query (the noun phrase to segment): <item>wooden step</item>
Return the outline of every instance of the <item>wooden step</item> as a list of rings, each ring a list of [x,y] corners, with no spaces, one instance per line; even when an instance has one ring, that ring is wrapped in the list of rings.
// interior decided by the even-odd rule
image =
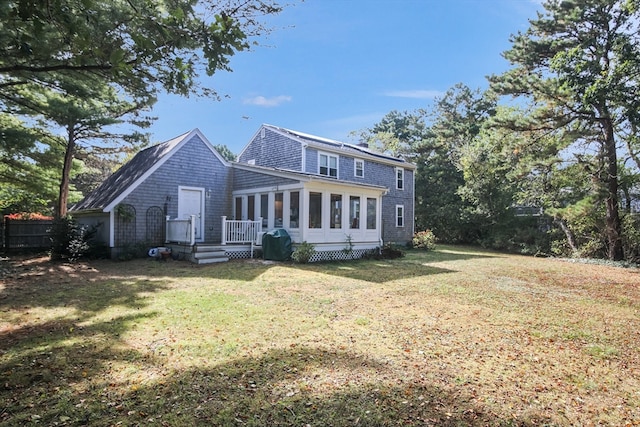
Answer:
[[[226,254],[224,250],[217,249],[213,250],[209,250],[205,251],[201,248],[192,254],[192,261],[197,264],[205,264],[221,262],[225,262],[230,261]]]

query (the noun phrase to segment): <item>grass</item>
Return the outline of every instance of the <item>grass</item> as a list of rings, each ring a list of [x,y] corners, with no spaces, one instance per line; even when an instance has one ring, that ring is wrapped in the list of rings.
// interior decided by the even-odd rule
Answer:
[[[240,261],[208,266],[141,260],[126,262],[97,261],[72,265],[50,263],[44,258],[16,258],[0,261],[0,425],[110,426],[115,425],[332,426],[435,426],[640,425],[640,270],[598,265],[573,264],[554,260],[506,255],[472,248],[441,246],[434,252],[409,251],[404,258],[387,261],[364,260],[351,262],[302,265]]]

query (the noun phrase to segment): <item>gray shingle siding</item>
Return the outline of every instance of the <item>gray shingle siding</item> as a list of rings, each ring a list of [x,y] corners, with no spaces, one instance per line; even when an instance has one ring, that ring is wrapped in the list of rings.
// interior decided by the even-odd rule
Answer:
[[[388,165],[383,165],[370,162],[365,162],[365,179],[369,182],[379,185],[387,186],[388,192],[382,199],[383,239],[386,242],[399,243],[405,244],[411,240],[414,229],[414,188],[413,169],[404,169],[404,189],[400,190],[396,189],[396,167]],[[396,205],[404,205],[404,227],[396,227]]]
[[[396,166],[372,161],[364,158],[364,178],[355,177],[354,172],[355,157],[346,154],[339,155],[338,168],[338,180],[364,184],[371,184],[386,187],[390,190],[382,199],[383,241],[405,244],[411,240],[414,229],[414,188],[413,169],[404,169],[404,190],[396,190]],[[318,174],[318,153],[323,151],[308,146],[306,153],[305,172]],[[396,227],[396,205],[404,205],[404,227]],[[327,151],[326,153],[333,155],[338,155]]]
[[[252,139],[242,153],[238,161],[244,163],[251,161],[255,161],[255,165],[269,167],[300,171],[301,167],[302,148],[301,144],[267,128],[264,128],[264,139],[260,132]]]
[[[234,171],[233,190],[240,190],[267,187],[273,187],[279,185],[283,185],[294,184],[300,182],[295,180],[276,176],[271,176],[261,173],[239,169],[235,169]]]
[[[164,207],[166,201],[167,215],[175,218],[178,214],[178,196],[179,186],[200,187],[210,192],[210,197],[205,198],[205,241],[219,241],[221,237],[221,217],[229,212],[231,207],[231,197],[226,188],[230,188],[231,180],[230,168],[221,163],[218,159],[198,136],[194,136],[178,151],[122,201],[123,204],[130,204],[136,207],[136,241],[145,241],[146,229],[145,218],[146,210],[153,206]]]

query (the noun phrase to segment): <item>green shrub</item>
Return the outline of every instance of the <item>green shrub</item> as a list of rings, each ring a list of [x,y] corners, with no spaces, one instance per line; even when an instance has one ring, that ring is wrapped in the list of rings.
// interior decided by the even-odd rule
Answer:
[[[412,240],[412,247],[414,248],[426,250],[434,250],[436,246],[436,238],[434,234],[431,230],[426,230],[419,232],[415,233]]]
[[[626,260],[632,262],[640,262],[640,217],[628,214],[622,218],[622,234],[623,246]]]
[[[90,227],[82,226],[69,216],[54,219],[52,226],[49,230],[50,238],[52,243],[51,256],[51,260],[66,260],[74,262],[90,253],[92,249],[92,243],[93,239],[97,233],[97,226]]]
[[[147,257],[149,248],[153,245],[147,242],[137,242],[135,243],[129,243],[122,246],[118,248],[116,258],[120,261],[128,261],[134,259]]]
[[[399,246],[392,244],[385,244],[381,250],[381,255],[383,259],[393,259],[400,258],[405,256],[405,252]]]
[[[378,260],[387,259],[394,259],[404,257],[405,253],[399,246],[392,244],[386,244],[381,248],[377,248],[369,251],[364,254],[363,259],[374,259]]]
[[[296,246],[295,249],[291,256],[294,262],[304,264],[309,262],[315,253],[315,248],[313,244],[304,241]]]

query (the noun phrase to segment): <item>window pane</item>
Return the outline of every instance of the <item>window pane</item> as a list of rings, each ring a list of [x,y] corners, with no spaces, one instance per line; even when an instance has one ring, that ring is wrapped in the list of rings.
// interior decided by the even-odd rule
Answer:
[[[290,228],[299,228],[299,192],[290,192]]]
[[[327,155],[320,155],[319,158],[319,173],[322,175],[329,175],[328,163],[328,159]]]
[[[261,202],[260,210],[262,218],[263,229],[264,228],[268,228],[268,195],[263,193],[260,197],[260,204]]]
[[[350,228],[355,229],[361,228],[359,223],[360,217],[360,197],[356,196],[350,196],[350,208],[349,212],[350,224]]]
[[[275,227],[281,228],[283,225],[283,193],[275,193],[274,204],[274,213]]]
[[[404,170],[402,169],[397,169],[397,189],[403,189],[403,182]]]
[[[402,206],[396,206],[396,224],[399,228],[404,226],[404,207]]]
[[[319,174],[332,177],[337,177],[338,157],[325,154],[319,154],[319,161],[318,170]]]
[[[364,162],[360,160],[356,160],[355,163],[355,176],[359,177],[363,177],[363,174]]]
[[[341,222],[342,218],[342,195],[331,194],[331,207],[330,228],[335,229],[342,228]]]
[[[372,198],[367,198],[367,229],[376,229],[376,199]]]
[[[248,219],[252,221],[256,220],[255,219],[255,197],[254,195],[250,195],[249,197],[248,195],[248,208],[247,206],[248,212]]]
[[[322,194],[313,192],[309,194],[309,228],[322,228]]]
[[[242,197],[236,197],[235,200],[235,204],[234,208],[235,212],[234,219],[238,220],[242,219]]]

